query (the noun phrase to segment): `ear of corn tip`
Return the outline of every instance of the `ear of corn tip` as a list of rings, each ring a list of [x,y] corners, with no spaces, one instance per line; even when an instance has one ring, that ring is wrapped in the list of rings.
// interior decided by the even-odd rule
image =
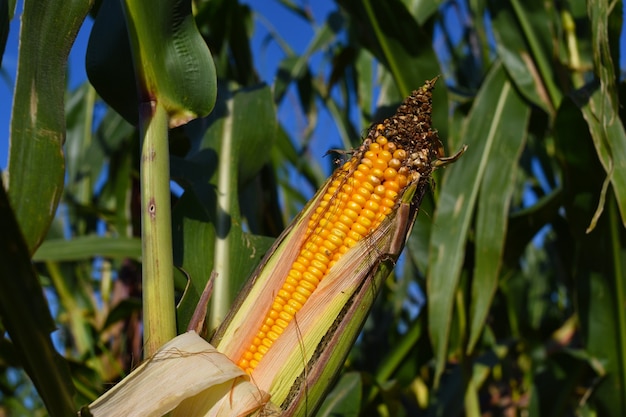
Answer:
[[[337,169],[289,229],[281,236],[241,295],[226,321],[213,338],[219,349],[234,360],[262,388],[271,392],[274,400],[287,403],[289,394],[277,385],[291,385],[302,372],[312,374],[312,369],[302,370],[313,363],[323,340],[337,325],[333,324],[347,307],[365,280],[372,280],[373,272],[381,262],[397,257],[412,226],[421,198],[429,184],[431,174],[441,146],[436,132],[430,128],[431,92],[436,80],[431,80],[405,100],[394,115],[371,128],[361,147],[355,150],[350,159]],[[270,369],[282,367],[300,368],[285,372],[292,376],[278,375],[280,384],[266,374]],[[404,196],[410,190],[408,202]]]
[[[378,226],[392,211],[398,202],[398,197],[409,183],[417,181],[422,176],[416,167],[429,165],[432,151],[427,148],[415,149],[410,140],[396,140],[400,128],[407,132],[407,123],[390,118],[372,128],[363,144],[344,165],[334,173],[327,188],[309,220],[300,252],[293,262],[282,286],[278,292],[258,331],[238,361],[239,366],[249,373],[256,368],[261,360],[329,271],[346,252]],[[432,134],[429,128],[422,134]],[[426,126],[426,121],[416,121]],[[391,132],[391,141],[387,136]],[[419,143],[419,137],[414,141]]]

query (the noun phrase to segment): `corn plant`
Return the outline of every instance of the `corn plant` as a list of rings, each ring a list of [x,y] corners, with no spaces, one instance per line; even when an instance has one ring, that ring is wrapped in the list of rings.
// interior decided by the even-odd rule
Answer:
[[[202,414],[209,397],[217,399],[224,415],[259,412],[307,415],[456,416],[460,415],[619,416],[626,414],[626,323],[625,308],[626,140],[623,121],[622,1],[537,2],[337,1],[327,17],[295,2],[275,2],[293,17],[293,26],[308,26],[314,33],[305,51],[294,50],[290,33],[274,30],[274,18],[237,1],[82,1],[37,3],[25,0],[10,133],[10,151],[0,196],[0,313],[2,330],[0,408],[12,415]],[[375,231],[336,246],[346,248],[315,288],[283,279],[298,270],[310,220],[316,226],[341,199],[333,190],[327,199],[331,209],[315,211],[335,182],[356,170],[371,144],[397,143],[388,124],[400,104],[426,83],[430,102],[427,131],[437,136],[449,156],[468,146],[452,165],[434,142],[418,178],[408,179]],[[66,91],[67,56],[84,19],[95,19],[86,60],[90,80],[74,91]],[[260,32],[284,54],[267,86],[260,81],[254,39]],[[14,2],[0,2],[3,29],[14,16]],[[289,109],[302,118],[299,130],[283,116]],[[329,116],[336,128],[330,137],[319,121]],[[379,164],[380,153],[364,157],[373,164]],[[170,179],[183,191],[170,193]]]

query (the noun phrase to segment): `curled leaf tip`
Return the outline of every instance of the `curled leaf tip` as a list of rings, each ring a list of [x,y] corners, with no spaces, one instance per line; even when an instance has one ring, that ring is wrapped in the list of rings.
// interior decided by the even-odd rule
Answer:
[[[434,161],[433,163],[433,167],[437,168],[439,167],[443,167],[447,165],[455,162],[464,154],[468,147],[468,145],[464,144],[459,151],[452,155],[447,157],[441,156]]]

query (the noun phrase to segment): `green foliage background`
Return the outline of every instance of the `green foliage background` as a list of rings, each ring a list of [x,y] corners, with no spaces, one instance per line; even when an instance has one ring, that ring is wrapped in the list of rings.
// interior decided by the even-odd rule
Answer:
[[[271,33],[285,54],[272,85],[261,85],[251,50],[255,7],[228,0],[195,1],[191,7],[201,34],[212,54],[218,81],[217,101],[211,114],[169,131],[171,177],[185,190],[180,197],[171,196],[178,331],[183,332],[212,270],[221,277],[209,309],[209,328],[216,326],[258,260],[307,199],[291,180],[295,171],[314,189],[324,181],[324,162],[310,157],[309,146],[319,111],[329,111],[345,148],[358,146],[362,132],[428,79],[441,74],[434,96],[434,123],[451,154],[465,144],[470,146],[458,163],[436,173],[433,192],[427,196],[402,259],[386,283],[339,379],[317,415],[446,416],[471,415],[626,416],[626,135],[624,131],[626,87],[619,68],[623,2],[605,0],[535,1],[338,0],[327,20],[315,22],[305,6],[286,0],[278,1],[293,14],[294,25],[312,25],[315,34],[304,54],[298,55],[290,48],[288,34]],[[104,103],[89,82],[72,92],[64,91],[67,55],[80,26],[93,5],[86,1],[24,2],[19,65],[11,127],[10,161],[0,198],[0,415],[70,415],[128,373],[142,358],[141,321],[141,263],[138,130],[110,107],[96,124],[93,111]],[[293,85],[307,128],[302,132],[288,132],[276,111]],[[14,2],[0,0],[1,34],[13,17]],[[126,96],[117,110],[132,122],[134,110]],[[61,353],[54,350],[49,332],[60,328]],[[451,13],[465,24],[460,31],[449,27]],[[420,303],[417,287],[426,293],[426,306],[416,315]],[[110,104],[127,92],[124,86],[107,99]],[[322,65],[311,66],[312,55],[322,52]],[[132,58],[120,53],[120,65]]]

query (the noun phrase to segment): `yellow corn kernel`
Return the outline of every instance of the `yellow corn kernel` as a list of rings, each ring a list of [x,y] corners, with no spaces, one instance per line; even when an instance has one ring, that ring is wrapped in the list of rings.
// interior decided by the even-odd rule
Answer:
[[[398,175],[397,172],[397,170],[392,168],[388,168],[384,170],[383,175],[384,179],[386,180],[390,180],[394,178]]]
[[[393,158],[400,159],[398,160],[402,160],[406,159],[407,153],[404,149],[397,149],[393,154]]]
[[[396,170],[398,170],[401,166],[402,162],[398,159],[396,158],[392,158],[389,162],[388,164],[389,168]]]
[[[392,180],[394,179],[390,179],[387,181],[386,188],[386,193],[385,195],[388,196],[387,194],[390,190],[391,191],[396,193],[400,191],[400,187],[397,181]]]
[[[331,267],[360,240],[369,235],[395,207],[398,196],[407,185],[408,181],[407,153],[401,146],[382,135],[383,125],[376,127],[375,139],[369,139],[358,152],[335,173],[332,181],[310,218],[305,239],[281,289],[277,292],[273,304],[256,336],[241,357],[238,365],[248,373],[253,371],[267,351],[286,328],[326,275]]]

